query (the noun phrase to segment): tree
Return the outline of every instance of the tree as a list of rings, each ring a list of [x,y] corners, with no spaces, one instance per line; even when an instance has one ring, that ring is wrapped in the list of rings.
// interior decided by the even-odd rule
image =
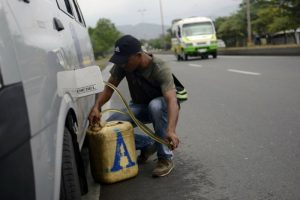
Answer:
[[[300,7],[300,0],[284,0],[286,1],[281,0],[277,0],[277,2],[282,6],[280,7],[284,10],[286,15],[287,15],[289,28],[294,30],[294,35],[295,43],[298,43],[299,45],[299,36],[297,39],[297,28],[299,28],[300,26],[300,11],[299,13]],[[285,20],[284,22],[286,22]]]
[[[295,40],[299,44],[299,38],[295,38],[297,37],[296,31],[300,26],[300,0],[250,0],[251,6],[251,17],[252,33],[260,37],[266,37],[274,34],[281,31],[285,32],[285,41],[287,41],[287,36],[286,34],[287,30],[294,30]],[[227,46],[238,46],[245,43],[247,35],[246,18],[246,8],[243,1],[240,5],[240,7],[238,11],[230,16],[226,17],[220,17],[216,19],[215,23],[218,37],[222,39],[226,42]]]
[[[149,44],[151,48],[160,49],[162,49],[167,50],[171,48],[171,35],[169,29],[166,34],[164,36],[162,35],[161,34],[158,38],[152,39],[149,40],[148,43]]]
[[[224,40],[227,46],[241,46],[245,44],[246,42],[246,34],[247,36],[246,29],[246,22],[245,24],[246,19],[244,15],[240,12],[237,12],[237,13],[230,16],[229,17],[217,18],[215,23],[217,31],[218,37]]]
[[[121,33],[117,30],[115,26],[109,19],[102,18],[98,20],[98,21],[95,28],[88,27],[90,28],[88,30],[90,35],[95,57],[96,58],[100,56],[104,56],[112,52],[115,41],[121,36]]]

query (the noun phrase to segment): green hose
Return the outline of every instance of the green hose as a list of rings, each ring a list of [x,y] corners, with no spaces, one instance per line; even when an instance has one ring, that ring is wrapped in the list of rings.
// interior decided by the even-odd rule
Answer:
[[[152,130],[137,119],[134,115],[127,102],[123,96],[120,92],[115,86],[110,83],[106,82],[104,82],[105,84],[106,85],[112,89],[117,92],[118,96],[120,97],[126,108],[128,112],[124,112],[116,109],[107,109],[101,112],[101,114],[105,113],[106,112],[117,112],[122,114],[129,115],[135,123],[139,128],[141,130],[150,137],[154,140],[161,144],[166,145],[168,148],[173,149],[170,147],[172,147],[171,143],[168,142],[157,136]]]

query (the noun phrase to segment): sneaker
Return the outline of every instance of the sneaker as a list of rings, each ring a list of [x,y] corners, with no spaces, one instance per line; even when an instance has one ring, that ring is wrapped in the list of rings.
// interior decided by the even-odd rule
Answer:
[[[155,177],[162,177],[167,175],[171,172],[174,167],[173,161],[169,159],[163,159],[161,157],[158,161],[156,166],[152,173],[152,176]]]
[[[146,163],[150,156],[154,154],[157,150],[156,148],[156,144],[154,143],[141,150],[141,154],[138,156],[137,160],[138,164],[142,164]]]

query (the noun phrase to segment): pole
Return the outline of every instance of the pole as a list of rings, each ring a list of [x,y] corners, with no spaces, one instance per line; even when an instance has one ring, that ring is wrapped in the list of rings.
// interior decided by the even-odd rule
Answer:
[[[250,7],[250,0],[246,0],[247,14],[247,31],[248,37],[247,42],[247,46],[251,46],[252,42],[252,36],[251,31],[252,33],[251,28],[251,22]]]
[[[160,0],[159,0],[160,6],[160,12],[161,18],[162,32],[162,46],[165,50],[166,49],[165,44],[164,38],[165,38],[164,24],[163,15],[162,1]]]

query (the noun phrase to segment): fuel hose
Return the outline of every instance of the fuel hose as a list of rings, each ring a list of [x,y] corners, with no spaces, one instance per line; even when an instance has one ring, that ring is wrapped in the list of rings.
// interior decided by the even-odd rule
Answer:
[[[159,137],[148,127],[136,118],[134,114],[130,108],[127,102],[124,97],[121,93],[113,84],[106,82],[103,83],[115,91],[122,101],[125,106],[127,110],[127,112],[124,112],[120,110],[116,109],[108,109],[101,111],[101,114],[108,112],[115,112],[127,115],[129,115],[134,122],[141,131],[142,131],[151,138],[157,142],[161,144],[165,145],[170,149],[172,149],[172,144],[169,142]]]

